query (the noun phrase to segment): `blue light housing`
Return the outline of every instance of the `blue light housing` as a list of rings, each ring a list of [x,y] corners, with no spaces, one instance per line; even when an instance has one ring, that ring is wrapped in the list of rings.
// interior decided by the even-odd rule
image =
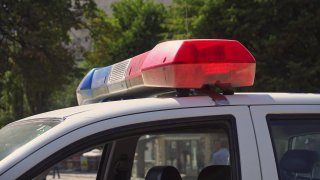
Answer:
[[[110,73],[112,69],[112,66],[106,66],[108,67],[99,68],[95,68],[90,71],[89,72],[84,78],[80,84],[77,89],[77,95],[78,103],[81,104],[87,104],[95,102],[98,102],[104,99],[101,95],[107,94],[109,92],[107,87],[107,83]]]
[[[94,71],[92,78],[91,88],[93,89],[98,88],[106,84],[107,81],[110,73],[111,71],[111,66],[106,66],[108,67],[99,68],[101,69],[96,69],[96,71]]]
[[[91,70],[87,73],[87,74],[83,79],[79,85],[77,89],[80,90],[87,90],[91,89],[91,86],[94,73],[96,70],[96,68],[95,68]]]

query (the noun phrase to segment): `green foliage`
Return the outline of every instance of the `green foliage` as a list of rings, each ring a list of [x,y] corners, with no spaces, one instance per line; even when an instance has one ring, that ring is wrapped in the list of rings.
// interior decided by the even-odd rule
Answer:
[[[0,118],[8,119],[7,117],[16,119],[24,117],[30,113],[33,114],[43,112],[49,110],[50,104],[49,100],[52,93],[59,89],[61,85],[66,84],[75,71],[74,55],[71,49],[66,47],[70,43],[69,32],[71,28],[80,28],[82,22],[81,17],[85,9],[87,9],[93,3],[89,0],[61,0],[53,1],[23,0],[19,1],[1,0],[0,5],[0,83],[0,92],[6,100],[0,102],[0,111],[6,112],[9,116],[5,115],[1,113]]]
[[[162,40],[161,35],[164,31],[161,25],[164,21],[164,16],[166,12],[163,5],[154,3],[152,0],[123,0],[116,3],[112,6],[114,18],[118,21],[122,32],[116,41],[115,48],[113,52],[111,53],[116,61],[123,60],[129,57],[140,54],[153,48],[155,44]]]
[[[320,1],[308,1],[304,2],[296,1],[286,1],[276,2],[270,2],[270,6],[274,13],[268,16],[269,22],[265,24],[266,30],[262,36],[262,41],[256,43],[257,59],[260,63],[258,70],[256,89],[266,89],[272,91],[283,91],[306,92],[320,92],[319,83],[320,85],[320,56],[318,52],[320,47]]]
[[[65,107],[69,107],[76,106],[78,105],[75,91],[81,80],[82,76],[82,75],[78,77],[73,77],[68,84],[61,85],[59,90],[53,92],[51,96],[50,95],[49,103],[50,101],[49,109],[59,109]]]
[[[88,19],[89,26],[91,26],[91,35],[93,39],[93,50],[86,54],[87,66],[91,67],[104,66],[124,60],[149,50],[154,47],[155,44],[162,40],[162,34],[166,30],[161,26],[165,19],[166,10],[162,4],[158,4],[150,0],[122,0],[117,2],[112,5],[113,14],[109,17],[100,10],[98,10],[94,13],[89,14]]]
[[[119,36],[116,32],[120,32],[120,27],[118,23],[115,19],[108,17],[103,10],[97,9],[86,14],[86,26],[89,27],[91,37],[93,42],[92,45],[92,49],[85,54],[86,62],[85,60],[81,65],[87,69],[89,69],[111,63],[110,59],[110,53],[114,39]]]
[[[201,15],[200,10],[204,5],[205,2],[202,0],[196,0],[198,1],[190,0],[173,0],[173,4],[169,7],[169,12],[165,22],[165,27],[169,30],[166,34],[165,38],[169,40],[172,39],[187,39],[192,37],[194,26],[194,24],[197,18]]]
[[[93,67],[106,66],[126,59],[152,49],[157,43],[164,40],[194,38],[217,39],[236,39],[243,43],[255,55],[257,62],[257,70],[255,86],[244,90],[256,91],[320,92],[320,56],[318,52],[320,48],[320,1],[316,0],[301,1],[297,0],[242,0],[238,1],[230,0],[176,0],[168,7],[150,0],[120,0],[112,5],[113,15],[107,15],[104,11],[97,9],[92,0],[58,0],[54,1],[24,0],[18,1],[0,0],[0,126],[15,119],[28,115],[66,106],[76,105],[74,90],[83,76],[83,72]],[[85,61],[75,63],[75,53],[82,50],[70,48],[70,31],[72,29],[84,28],[89,30],[92,43],[91,49],[84,54]]]
[[[180,17],[172,16],[170,22],[176,22],[171,30],[169,34],[173,37],[178,37],[182,33],[186,26],[182,23],[184,15],[186,2],[193,3],[189,8],[193,15],[186,17],[193,20],[189,25],[189,33],[183,37],[197,38],[228,39],[235,39],[245,44],[254,55],[257,61],[257,69],[256,80],[254,88],[248,88],[252,91],[278,91],[301,92],[319,92],[320,62],[320,56],[318,52],[320,48],[320,1],[314,0],[307,1],[289,0],[279,1],[275,0],[259,1],[253,1],[211,0],[187,1],[176,0],[172,10]]]

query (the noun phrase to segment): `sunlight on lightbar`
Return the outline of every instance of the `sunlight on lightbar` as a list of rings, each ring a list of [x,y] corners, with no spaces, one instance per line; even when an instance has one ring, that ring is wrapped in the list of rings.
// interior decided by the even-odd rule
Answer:
[[[115,64],[101,68],[96,68],[90,71],[84,78],[77,89],[77,97],[79,105],[100,102],[109,99],[120,99],[145,97],[172,89],[186,88],[191,89],[199,89],[206,85],[215,86],[224,88],[252,86],[254,81],[256,62],[251,53],[240,43],[234,40],[208,40],[181,40],[164,42],[157,45],[152,50]]]

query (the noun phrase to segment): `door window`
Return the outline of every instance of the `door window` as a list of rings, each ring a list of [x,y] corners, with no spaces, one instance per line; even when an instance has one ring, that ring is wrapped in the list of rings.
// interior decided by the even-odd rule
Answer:
[[[228,170],[224,172],[225,175],[221,174],[224,178],[231,179],[231,168],[234,163],[232,160],[235,149],[232,147],[228,130],[223,128],[206,131],[200,132],[185,132],[181,130],[174,133],[147,134],[140,137],[137,144],[135,154],[132,172],[131,180],[138,180],[145,179],[148,172],[154,167],[172,166],[176,168],[182,178],[186,180],[197,179],[201,171],[207,167],[220,167]]]
[[[110,136],[111,132],[107,131],[91,137],[90,141],[98,140],[109,146],[94,146],[78,152],[65,159],[62,154],[56,153],[52,159],[64,158],[57,163],[46,170],[42,171],[40,164],[29,173],[37,172],[41,170],[42,173],[33,179],[51,179],[55,178],[66,179],[94,179],[103,177],[106,179],[127,179],[136,180],[145,179],[148,173],[155,167],[168,167],[176,169],[176,172],[185,180],[197,179],[202,180],[201,176],[207,178],[225,180],[236,180],[240,179],[240,165],[235,122],[232,116],[217,116],[215,121],[214,117],[206,117],[166,120],[137,124],[119,128],[114,136]],[[78,147],[69,145],[63,152],[76,152],[68,148]],[[54,163],[45,161],[47,167]],[[88,139],[83,139],[82,142],[88,142]],[[106,156],[101,158],[102,153]],[[105,152],[103,153],[103,147]]]
[[[313,117],[307,116],[305,117],[301,116],[288,117],[270,116],[268,123],[271,134],[278,170],[278,175],[281,180],[294,179],[320,179],[320,119],[315,116]]]
[[[91,179],[96,179],[97,174],[103,149],[103,148],[102,144],[101,146],[97,146],[95,147],[89,148],[83,151],[80,151],[76,153],[57,163],[50,168],[43,172],[41,174],[34,178],[34,180],[40,180],[47,179],[45,180],[56,179],[66,180],[73,179],[84,179],[88,180]]]

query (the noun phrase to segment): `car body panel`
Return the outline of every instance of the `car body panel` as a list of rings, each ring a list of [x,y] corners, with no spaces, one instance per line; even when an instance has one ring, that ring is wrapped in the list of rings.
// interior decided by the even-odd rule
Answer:
[[[273,112],[284,113],[291,108],[288,104],[296,104],[296,108],[297,112],[308,112],[307,106],[299,106],[298,104],[309,104],[311,108],[320,103],[320,95],[313,94],[267,93],[239,93],[239,94],[223,96],[230,103],[227,105],[219,105],[219,100],[213,99],[208,96],[198,96],[179,98],[148,98],[118,101],[79,106],[45,113],[26,118],[20,121],[38,118],[57,117],[65,119],[61,123],[35,139],[20,148],[0,162],[0,177],[7,178],[18,177],[32,167],[44,159],[60,149],[82,138],[105,130],[134,124],[162,120],[179,118],[216,115],[229,113],[233,115],[237,118],[238,137],[242,172],[241,172],[243,179],[266,179],[261,177],[257,147],[255,137],[260,143],[261,148],[269,143],[262,144],[261,138],[263,131],[256,130],[266,128],[263,124],[262,112],[256,113],[261,111],[267,114],[267,109],[263,111],[263,107],[271,107],[271,110],[276,110],[276,107],[285,107]],[[272,152],[268,152],[264,158],[270,158]],[[253,118],[250,117],[249,107],[250,107]],[[267,161],[262,158],[260,154],[260,160],[264,162]],[[264,170],[263,177],[269,173]],[[252,119],[256,129],[255,132],[252,123]],[[265,165],[261,164],[261,168],[265,169]],[[270,138],[265,135],[264,138]],[[316,113],[316,110],[311,111]],[[260,153],[265,153],[260,150]]]
[[[265,179],[278,179],[278,175],[275,156],[268,126],[266,119],[267,115],[274,114],[279,114],[283,115],[288,114],[288,115],[301,114],[320,114],[320,105],[266,105],[264,106],[254,106],[250,107],[257,140],[259,152],[262,175]]]

